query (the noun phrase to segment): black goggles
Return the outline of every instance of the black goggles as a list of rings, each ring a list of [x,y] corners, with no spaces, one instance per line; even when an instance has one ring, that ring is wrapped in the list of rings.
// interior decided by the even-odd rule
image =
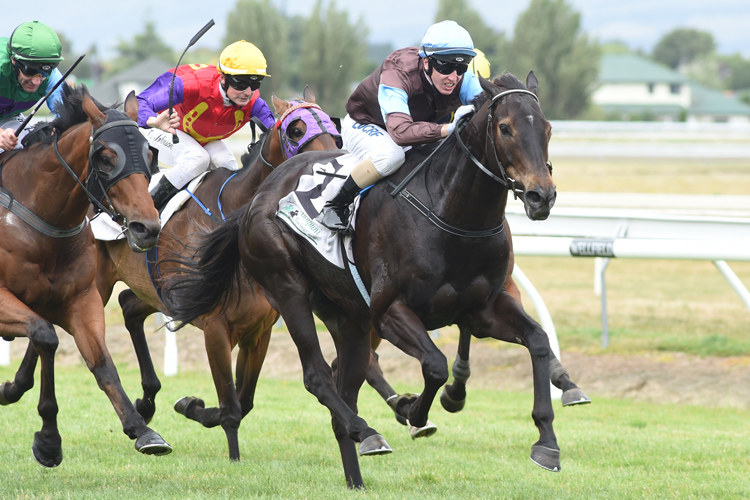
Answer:
[[[31,63],[20,60],[15,60],[15,64],[22,73],[27,76],[32,77],[39,75],[45,78],[49,77],[52,71],[57,67],[59,63]]]
[[[450,62],[446,62],[435,58],[430,58],[433,68],[439,73],[443,75],[449,75],[455,71],[459,77],[462,75],[468,70],[468,64],[463,64]]]
[[[256,75],[230,75],[226,75],[226,80],[229,86],[238,91],[243,91],[249,88],[254,91],[259,89],[264,76]]]

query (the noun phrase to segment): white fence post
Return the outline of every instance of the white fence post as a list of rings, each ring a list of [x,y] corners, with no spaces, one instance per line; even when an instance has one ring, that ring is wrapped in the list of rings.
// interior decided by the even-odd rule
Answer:
[[[8,366],[10,363],[10,343],[4,339],[0,339],[0,366]]]
[[[558,340],[553,322],[550,314],[541,296],[528,278],[516,262],[512,276],[521,289],[527,294],[533,305],[540,319],[541,326],[547,334],[549,338],[550,347],[556,358],[562,362]],[[550,383],[551,389],[551,395],[552,399],[561,399],[562,391]]]
[[[176,334],[174,330],[172,330],[172,323],[171,318],[161,313],[157,313],[157,325],[163,325],[165,332],[164,363],[164,376],[175,376],[178,372],[178,349],[176,339]]]

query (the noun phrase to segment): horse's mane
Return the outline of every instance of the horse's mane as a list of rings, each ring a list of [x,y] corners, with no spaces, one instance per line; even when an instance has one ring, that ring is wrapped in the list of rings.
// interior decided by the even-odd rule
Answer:
[[[511,73],[505,72],[493,79],[492,84],[496,86],[507,90],[512,89],[526,89],[526,86],[515,76]],[[472,101],[472,102],[477,110],[490,98],[485,92],[483,92]]]
[[[35,131],[40,132],[44,129],[50,130],[55,129],[61,134],[73,126],[87,121],[88,117],[83,109],[83,97],[89,95],[100,111],[104,112],[110,108],[103,105],[93,98],[84,84],[74,87],[70,86],[66,83],[62,83],[62,99],[55,110],[58,116],[52,120],[38,123],[34,126]],[[27,147],[33,144],[41,142],[47,143],[51,142],[49,133],[37,133],[33,132],[24,139],[24,146]],[[117,107],[121,103],[117,103],[112,107]]]
[[[257,160],[261,153],[263,146],[265,140],[270,132],[270,130],[262,133],[259,137],[257,141],[253,143],[249,146],[247,151],[242,155],[240,160],[241,168],[243,169],[253,164]]]

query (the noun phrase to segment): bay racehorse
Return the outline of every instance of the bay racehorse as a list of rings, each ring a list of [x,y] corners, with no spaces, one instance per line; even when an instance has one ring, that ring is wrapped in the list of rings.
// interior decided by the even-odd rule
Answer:
[[[155,411],[155,397],[161,386],[151,359],[144,330],[144,321],[150,315],[159,311],[169,314],[160,298],[160,273],[170,273],[170,262],[181,256],[189,258],[199,243],[202,235],[219,224],[216,217],[231,213],[252,199],[262,180],[286,159],[300,152],[338,149],[340,138],[331,118],[316,105],[313,93],[306,86],[302,99],[289,102],[273,97],[273,103],[280,118],[276,128],[262,135],[250,152],[243,155],[241,170],[234,172],[223,168],[210,171],[187,203],[168,220],[161,232],[157,249],[160,265],[149,268],[144,257],[130,252],[123,240],[97,241],[98,255],[97,285],[103,298],[107,302],[117,281],[122,281],[130,287],[119,294],[125,324],[131,336],[140,366],[143,397],[136,401],[137,410],[149,422]],[[175,405],[176,411],[208,428],[221,425],[227,437],[230,459],[239,460],[238,429],[242,419],[252,410],[256,384],[268,347],[272,327],[279,317],[255,282],[244,276],[231,291],[234,306],[228,309],[208,311],[192,323],[203,331],[207,355],[220,406],[206,408],[203,399],[192,396],[182,398]],[[232,351],[237,345],[239,349],[236,366],[236,385],[233,378]]]
[[[480,78],[484,93],[474,102],[478,110],[464,128],[441,143],[415,148],[397,173],[373,186],[360,201],[353,246],[354,266],[351,271],[333,266],[279,217],[279,201],[294,189],[301,176],[334,167],[343,152],[314,153],[286,161],[283,173],[277,170],[266,179],[247,210],[237,212],[208,236],[190,269],[170,279],[164,293],[177,320],[191,317],[191,308],[202,301],[209,304],[226,299],[226,292],[212,297],[207,286],[224,287],[247,271],[263,288],[272,305],[280,312],[299,351],[306,388],[331,411],[333,428],[340,450],[347,484],[351,487],[364,487],[354,442],[359,442],[360,455],[390,452],[387,442],[357,414],[357,397],[368,368],[370,323],[379,335],[421,362],[425,385],[420,395],[401,409],[415,427],[425,426],[433,400],[448,377],[447,359],[432,341],[427,331],[455,323],[459,329],[479,338],[493,338],[526,346],[531,354],[534,386],[533,419],[541,436],[531,448],[531,460],[547,470],[560,471],[560,453],[552,425],[554,417],[549,388],[551,352],[547,335],[504,288],[511,249],[504,228],[505,208],[509,191],[522,198],[527,216],[533,220],[547,219],[557,195],[548,164],[548,145],[552,128],[542,113],[536,94],[538,83],[532,71],[525,85],[508,73],[491,82]],[[321,353],[313,313],[326,324],[337,348],[338,366],[334,374]],[[361,293],[352,272],[359,276],[366,293]]]
[[[38,411],[43,423],[41,431],[35,434],[32,450],[37,461],[47,467],[58,466],[62,460],[61,438],[57,426],[57,406],[54,382],[54,357],[59,341],[53,325],[57,325],[73,336],[80,353],[121,420],[124,434],[135,441],[135,448],[142,453],[161,455],[171,452],[171,447],[138,415],[123,389],[116,369],[105,344],[105,326],[103,302],[96,289],[96,246],[86,215],[91,203],[118,222],[127,236],[127,250],[144,251],[157,243],[160,228],[158,216],[147,190],[153,156],[136,123],[138,104],[133,92],[125,101],[125,112],[104,107],[91,98],[85,86],[71,88],[64,84],[60,117],[28,136],[25,148],[0,154],[1,181],[0,239],[0,336],[8,340],[28,336],[29,346],[14,379],[0,385],[0,404],[7,405],[17,401],[33,386],[36,361],[41,358],[41,385]]]

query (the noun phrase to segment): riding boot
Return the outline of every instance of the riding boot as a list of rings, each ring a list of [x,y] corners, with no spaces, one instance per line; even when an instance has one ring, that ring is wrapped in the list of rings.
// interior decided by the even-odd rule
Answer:
[[[155,187],[150,190],[150,194],[152,197],[155,207],[159,213],[161,213],[167,202],[179,189],[174,186],[165,176],[162,176]]]
[[[350,207],[358,193],[363,189],[373,184],[383,177],[376,169],[374,164],[369,157],[355,165],[339,191],[331,200],[326,203],[316,220],[329,229],[333,231],[346,231],[349,225]]]
[[[339,192],[330,200],[325,205],[316,220],[329,229],[333,231],[346,231],[349,223],[350,210],[350,206],[361,189],[350,175],[346,179]]]

